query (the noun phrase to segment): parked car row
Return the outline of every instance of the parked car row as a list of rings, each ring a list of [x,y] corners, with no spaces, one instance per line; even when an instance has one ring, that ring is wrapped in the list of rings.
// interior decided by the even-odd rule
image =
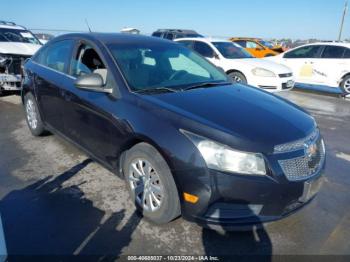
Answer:
[[[35,35],[25,28],[14,23],[10,22],[0,21],[0,94],[4,91],[13,91],[20,90],[22,83],[23,73],[22,68],[25,60],[29,58],[40,48],[42,44]]]
[[[25,74],[22,96],[28,126],[33,135],[38,136],[48,131],[61,136],[83,150],[93,159],[126,181],[132,202],[146,218],[157,224],[166,223],[180,216],[204,226],[216,229],[249,229],[262,223],[284,218],[309,203],[316,195],[322,185],[326,151],[322,137],[314,118],[302,109],[279,97],[253,87],[232,82],[224,72],[195,51],[197,44],[205,44],[215,51],[221,66],[234,64],[235,59],[231,60],[237,53],[245,57],[246,53],[230,42],[191,38],[186,39],[189,49],[178,43],[158,38],[127,34],[109,34],[88,33],[84,34],[71,34],[57,37],[41,48],[24,66]],[[249,68],[257,82],[260,77],[272,78],[272,74],[290,74],[287,68],[263,61],[272,71],[261,70],[259,62],[254,62],[254,58],[248,58]]]
[[[279,91],[292,89],[294,85],[294,80],[292,71],[288,67],[269,61],[255,58],[238,45],[227,40],[206,38],[183,38],[174,40],[180,43],[202,55],[215,65],[223,69],[228,76],[235,82],[252,85],[269,91]]]

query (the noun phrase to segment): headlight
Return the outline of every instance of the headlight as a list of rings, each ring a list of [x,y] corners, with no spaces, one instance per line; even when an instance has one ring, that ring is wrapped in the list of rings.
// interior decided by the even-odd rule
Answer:
[[[241,174],[256,175],[266,175],[266,171],[265,162],[262,154],[256,153],[251,153],[238,151],[233,149],[229,147],[194,134],[186,131],[181,130],[195,145],[198,149],[203,157],[208,167],[209,168],[217,170]]]
[[[0,66],[6,65],[4,64],[7,62],[8,58],[3,56],[0,54]]]
[[[255,76],[266,77],[276,77],[276,74],[273,72],[269,70],[262,68],[254,68],[252,71],[252,72]]]

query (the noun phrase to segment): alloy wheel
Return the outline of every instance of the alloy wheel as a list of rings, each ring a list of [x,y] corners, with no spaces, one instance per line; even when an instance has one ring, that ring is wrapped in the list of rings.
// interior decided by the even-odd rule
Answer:
[[[344,83],[344,89],[347,94],[350,94],[350,79],[347,79]]]
[[[36,109],[34,103],[31,99],[28,99],[26,105],[26,113],[28,122],[30,127],[34,130],[37,128],[38,124],[38,119]]]
[[[144,211],[150,212],[154,212],[158,210],[161,206],[165,194],[163,185],[157,172],[150,162],[145,159],[136,159],[129,165],[128,181],[136,202]]]

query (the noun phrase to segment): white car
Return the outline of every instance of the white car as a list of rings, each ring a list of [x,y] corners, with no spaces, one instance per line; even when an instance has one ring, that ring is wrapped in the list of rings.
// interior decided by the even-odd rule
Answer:
[[[246,84],[261,88],[271,92],[276,91],[288,90],[294,87],[294,80],[292,72],[289,68],[276,63],[261,59],[254,58],[246,51],[238,45],[227,40],[206,38],[183,38],[174,40],[180,43],[202,55],[218,67],[222,68],[235,82]]]
[[[332,87],[341,88],[345,95],[350,95],[350,43],[326,43],[316,43],[304,45],[290,50],[282,54],[273,57],[265,58],[267,60],[276,62],[291,68],[296,78],[296,82],[299,83],[311,85],[320,85]]]
[[[22,66],[26,59],[30,58],[41,46],[40,41],[29,31],[23,27],[15,24],[11,22],[0,21],[0,92],[7,91],[20,90],[22,81],[23,73]]]

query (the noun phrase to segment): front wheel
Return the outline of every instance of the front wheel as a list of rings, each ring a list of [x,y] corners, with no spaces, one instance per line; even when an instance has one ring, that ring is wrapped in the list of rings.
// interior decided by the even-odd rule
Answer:
[[[25,95],[24,100],[24,104],[27,124],[31,132],[34,136],[39,136],[45,133],[44,125],[41,119],[36,101],[34,97],[31,93],[29,93]]]
[[[126,152],[123,164],[123,172],[131,197],[137,208],[148,219],[157,224],[164,224],[169,222],[180,215],[180,203],[177,188],[169,167],[164,159],[154,147],[146,143],[140,143],[135,146]]]
[[[350,75],[348,76],[346,76],[343,80],[340,85],[340,87],[342,90],[344,94],[345,95],[349,95],[350,93]]]
[[[239,72],[232,72],[227,75],[234,81],[232,82],[243,84],[247,84],[247,80],[245,76],[241,73]]]

